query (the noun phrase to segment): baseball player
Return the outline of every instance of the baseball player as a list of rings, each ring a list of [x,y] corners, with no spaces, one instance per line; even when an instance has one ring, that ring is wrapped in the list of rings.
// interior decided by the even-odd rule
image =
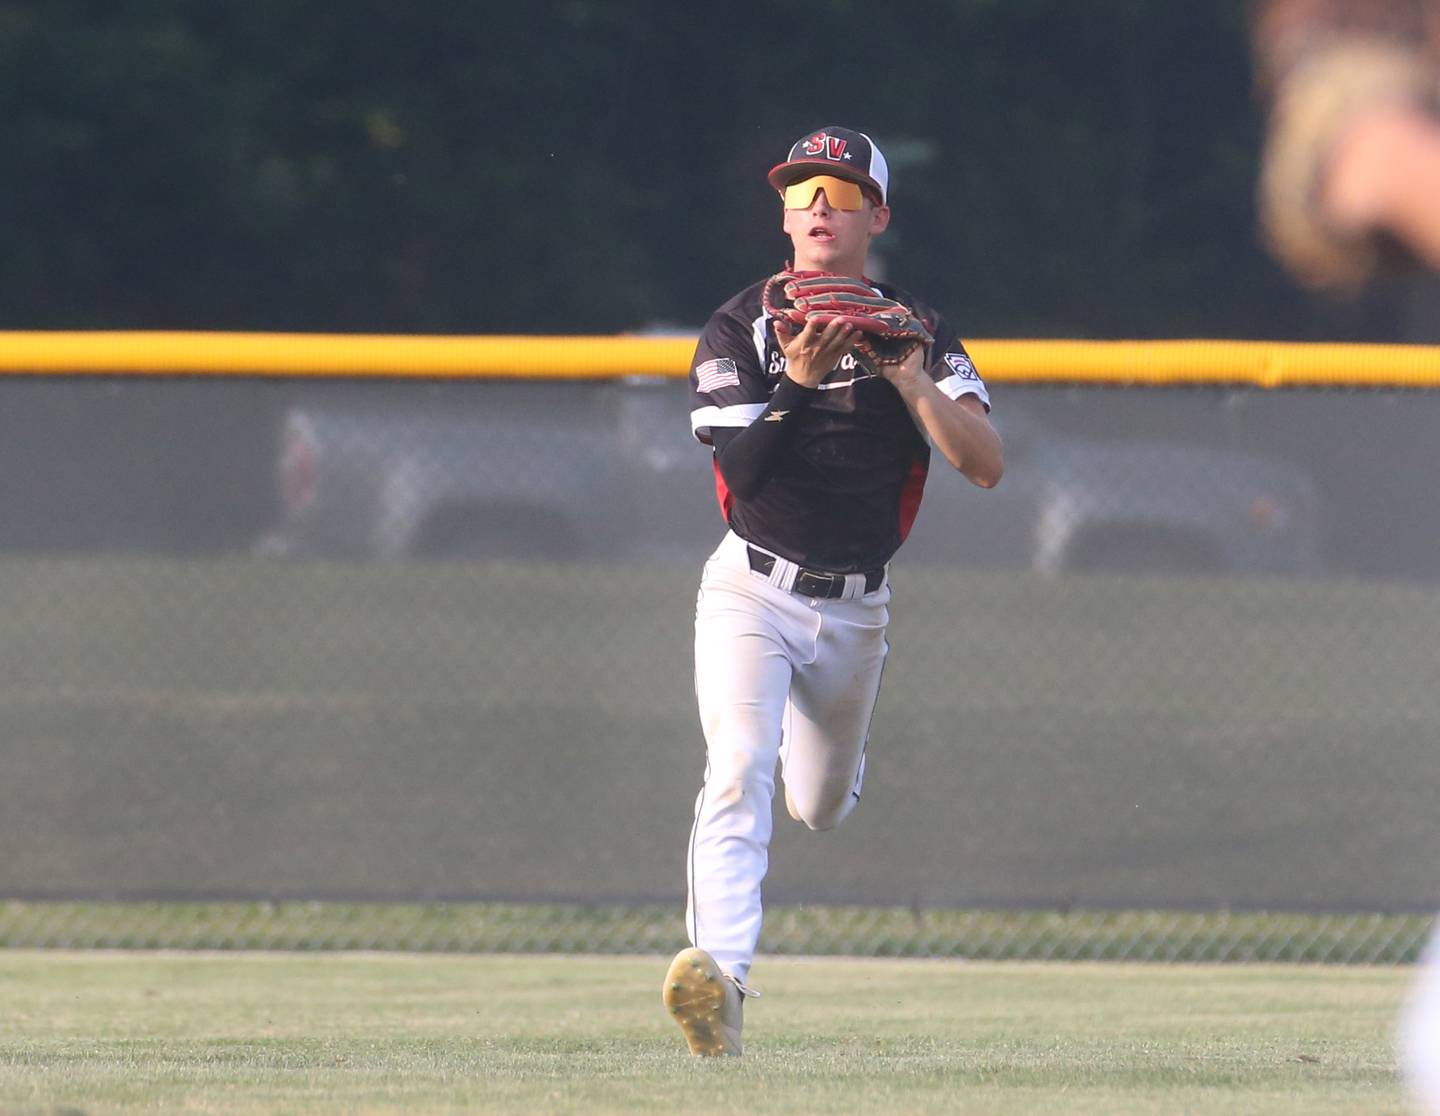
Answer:
[[[777,762],[790,816],[817,831],[835,827],[854,809],[861,792],[869,729],[888,647],[889,561],[906,537],[919,506],[933,449],[973,483],[989,489],[1002,477],[1002,446],[990,423],[988,392],[955,332],[930,309],[895,287],[865,278],[869,244],[890,222],[886,159],[867,134],[829,125],[802,137],[767,178],[779,194],[794,265],[739,292],[714,313],[701,333],[691,370],[692,431],[713,453],[717,496],[728,530],[705,566],[695,613],[695,685],[708,756],[688,848],[687,928],[692,947],[676,955],[661,995],[695,1055],[741,1054],[742,1006],[762,921],[761,887],[767,868]]]

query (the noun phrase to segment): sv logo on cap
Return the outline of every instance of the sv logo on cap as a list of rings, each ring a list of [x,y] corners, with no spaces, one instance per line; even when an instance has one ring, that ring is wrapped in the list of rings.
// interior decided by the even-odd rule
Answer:
[[[821,155],[832,160],[839,160],[845,157],[844,153],[847,146],[847,141],[838,137],[832,137],[824,132],[819,132],[806,139],[803,150],[806,155]]]

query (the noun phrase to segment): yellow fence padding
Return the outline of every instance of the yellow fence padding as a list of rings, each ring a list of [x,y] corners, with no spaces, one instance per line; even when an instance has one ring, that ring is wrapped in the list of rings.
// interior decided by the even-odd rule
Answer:
[[[595,379],[632,375],[685,377],[694,347],[695,337],[519,335],[449,336],[150,331],[0,332],[0,374],[212,375],[326,377]],[[1241,384],[1265,387],[1353,386],[1426,387],[1440,385],[1440,346],[1351,344],[1213,340],[1113,341],[981,339],[966,343],[983,377],[989,382],[1078,383],[1113,385]]]
[[[596,336],[450,336],[198,332],[22,332],[0,333],[0,372],[42,374],[73,373],[241,375],[320,377],[532,378],[609,378],[633,374],[682,376],[686,373],[695,342],[693,337],[671,338]]]

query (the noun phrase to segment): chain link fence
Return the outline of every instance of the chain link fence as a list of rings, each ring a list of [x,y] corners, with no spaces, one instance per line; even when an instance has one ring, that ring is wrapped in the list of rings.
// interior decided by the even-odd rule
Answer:
[[[8,902],[0,903],[0,948],[278,950],[394,950],[416,952],[556,952],[598,954],[668,954],[684,941],[684,924],[674,904],[439,903],[253,902]],[[771,907],[760,946],[768,954],[959,958],[979,960],[1111,960],[1190,963],[1241,962],[1340,964],[1400,964],[1418,961],[1432,920],[1426,915],[1310,915],[1279,912],[1073,911],[958,911],[827,905]]]
[[[684,848],[704,757],[691,686],[690,627],[701,562],[722,534],[707,452],[689,437],[685,385],[671,379],[562,383],[66,377],[1,379],[0,599],[12,636],[0,646],[0,844],[0,944],[344,945],[427,949],[671,949],[683,938]],[[767,890],[769,951],[1180,959],[1409,960],[1440,901],[1440,841],[1434,821],[1440,720],[1440,510],[1423,454],[1440,397],[1424,391],[999,387],[993,417],[1007,443],[1007,477],[993,493],[971,488],[937,462],[914,533],[893,566],[892,642],[860,810],[834,833],[812,834],[779,815]]]

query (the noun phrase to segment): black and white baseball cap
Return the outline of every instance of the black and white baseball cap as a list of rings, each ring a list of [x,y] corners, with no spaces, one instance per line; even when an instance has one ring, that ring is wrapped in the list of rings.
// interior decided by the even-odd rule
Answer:
[[[873,190],[885,205],[888,201],[888,167],[884,156],[867,134],[835,125],[829,125],[808,133],[792,146],[786,161],[774,167],[768,174],[768,182],[778,190],[805,178],[820,174],[828,174],[856,182]]]

